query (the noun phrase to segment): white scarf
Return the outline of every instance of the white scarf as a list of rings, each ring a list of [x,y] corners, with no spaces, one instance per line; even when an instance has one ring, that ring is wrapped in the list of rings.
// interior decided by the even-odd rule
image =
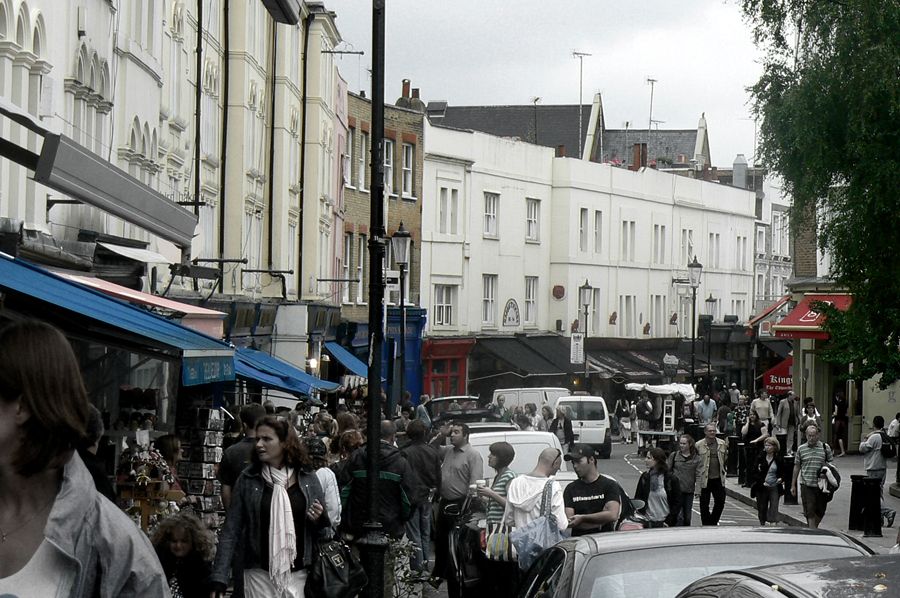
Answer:
[[[287,491],[287,486],[294,470],[287,466],[280,470],[265,464],[262,469],[262,474],[264,481],[273,486],[273,490],[270,513],[269,554],[269,574],[272,581],[279,591],[279,595],[283,594],[289,583],[291,575],[291,567],[297,555],[297,541],[295,531],[293,514]]]

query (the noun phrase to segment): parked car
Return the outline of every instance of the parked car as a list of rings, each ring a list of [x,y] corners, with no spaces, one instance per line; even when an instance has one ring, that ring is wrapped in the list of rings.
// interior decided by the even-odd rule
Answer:
[[[558,398],[556,404],[557,409],[561,406],[569,411],[576,442],[591,445],[602,459],[609,459],[612,454],[612,443],[608,409],[605,401],[602,397],[577,395]]]
[[[430,414],[433,427],[437,428],[450,421],[465,422],[499,421],[500,417],[495,414],[486,406],[481,404],[480,397],[471,395],[459,395],[436,398],[431,400],[426,407]]]
[[[900,570],[897,566],[898,559],[896,555],[881,555],[868,558],[847,558],[835,560],[802,562],[762,567],[738,571],[724,571],[704,578],[690,585],[678,594],[678,598],[785,598],[855,598],[863,596],[878,596],[884,598],[900,598]]]
[[[553,406],[558,398],[564,396],[568,396],[571,394],[568,389],[560,387],[536,387],[534,388],[512,388],[498,389],[493,392],[492,404],[496,404],[498,396],[503,395],[505,398],[505,406],[510,409],[516,406],[523,406],[528,403],[534,403],[537,408],[537,412],[540,413],[542,407],[546,405]]]
[[[875,553],[855,538],[837,532],[804,528],[729,527],[711,526],[664,528],[594,534],[565,540],[545,551],[527,572],[519,588],[518,598],[673,598],[685,587],[696,580],[719,571],[811,559],[829,559],[855,556],[866,557]]]

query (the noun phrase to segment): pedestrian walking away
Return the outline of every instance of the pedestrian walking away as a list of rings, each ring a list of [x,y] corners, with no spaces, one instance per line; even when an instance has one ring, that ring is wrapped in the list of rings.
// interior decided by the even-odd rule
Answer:
[[[725,468],[727,461],[727,444],[716,437],[716,426],[713,422],[705,426],[704,431],[705,437],[697,443],[696,448],[703,464],[702,483],[700,497],[701,525],[718,525],[725,503]],[[713,501],[713,510],[710,511],[709,506],[711,497]]]
[[[566,487],[563,495],[567,520],[573,536],[578,536],[590,533],[614,531],[620,513],[622,497],[619,496],[618,483],[610,477],[601,475],[597,468],[596,453],[588,444],[574,444],[564,459],[571,462],[578,479],[572,482]]]
[[[427,579],[427,563],[429,555],[431,536],[432,501],[441,483],[441,463],[438,449],[425,442],[427,426],[424,421],[417,419],[409,423],[407,434],[410,443],[402,450],[412,470],[416,472],[423,487],[428,493],[422,503],[413,513],[406,525],[407,535],[416,549],[410,558],[410,568],[420,577]]]
[[[703,461],[697,453],[694,438],[687,434],[683,434],[679,440],[679,449],[671,454],[668,459],[668,468],[677,479],[682,493],[681,512],[678,517],[678,525],[691,527],[693,500],[695,496],[699,496],[702,487]]]
[[[803,511],[809,527],[817,529],[825,514],[827,505],[826,497],[818,484],[819,472],[824,464],[833,462],[834,458],[833,451],[829,445],[820,441],[818,428],[814,425],[809,425],[806,431],[807,442],[799,447],[795,457],[795,466],[792,474],[791,493],[802,500]]]

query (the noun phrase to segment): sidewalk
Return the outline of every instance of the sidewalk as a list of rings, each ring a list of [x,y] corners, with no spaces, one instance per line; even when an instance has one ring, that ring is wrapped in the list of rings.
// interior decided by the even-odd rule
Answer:
[[[862,455],[847,454],[848,456],[834,459],[841,476],[841,486],[827,508],[826,514],[820,525],[821,528],[839,531],[859,539],[878,553],[885,554],[896,542],[898,525],[900,525],[900,514],[891,528],[882,527],[882,537],[863,537],[863,531],[852,531],[848,529],[851,486],[851,475],[865,475]],[[726,495],[755,508],[757,502],[750,497],[750,489],[741,487],[737,477],[728,477],[726,484]],[[779,509],[783,516],[786,524],[793,526],[806,526],[806,521],[800,505],[784,505],[783,498]],[[897,464],[896,459],[888,461],[888,473],[885,485],[883,506],[900,511],[900,499],[888,493],[890,483],[894,481]]]

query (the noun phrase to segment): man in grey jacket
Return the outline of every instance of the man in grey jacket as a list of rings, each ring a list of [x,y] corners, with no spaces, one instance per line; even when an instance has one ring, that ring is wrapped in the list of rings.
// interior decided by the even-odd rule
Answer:
[[[883,436],[884,418],[878,415],[873,418],[873,429],[860,444],[860,450],[864,455],[864,466],[868,477],[880,479],[882,490],[885,481],[887,464],[885,458],[882,454],[881,450],[884,440]]]

